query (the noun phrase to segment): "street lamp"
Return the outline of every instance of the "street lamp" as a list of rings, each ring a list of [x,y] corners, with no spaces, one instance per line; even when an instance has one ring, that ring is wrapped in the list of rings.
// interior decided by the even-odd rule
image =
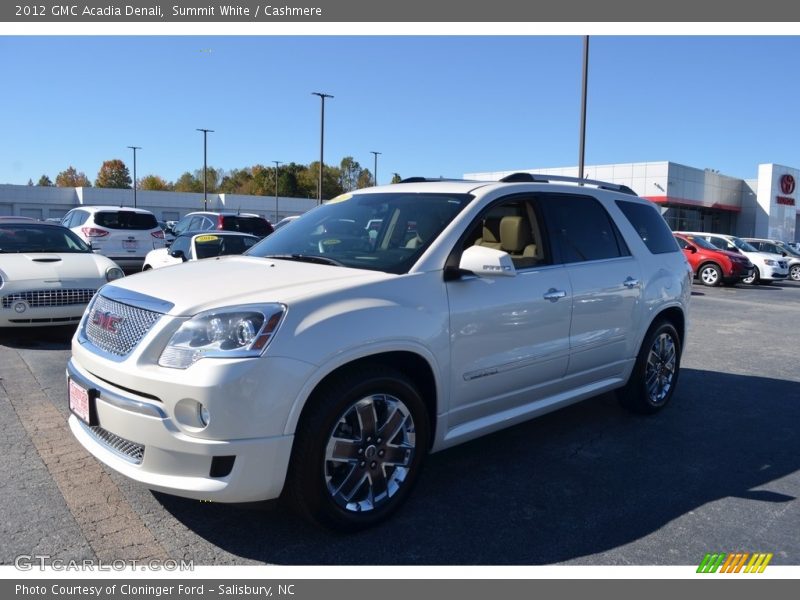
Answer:
[[[373,175],[374,185],[376,186],[378,185],[377,178],[377,158],[379,154],[383,154],[380,152],[374,151],[370,151],[374,156],[374,170]]]
[[[279,165],[282,164],[280,161],[271,161],[276,165],[275,172],[275,217],[276,223],[278,220],[278,201],[279,203],[278,196],[278,173]]]
[[[316,92],[312,92],[312,95],[316,95],[320,97],[321,101],[321,122],[320,145],[320,161],[319,172],[318,195],[318,204],[321,204],[322,200],[323,170],[324,166],[323,160],[324,140],[324,116],[325,98],[333,98],[334,96],[324,93]]]
[[[196,130],[204,133],[204,156],[203,179],[204,207],[204,211],[208,210],[207,209],[207,133],[214,132],[214,130],[199,128]]]
[[[581,119],[579,149],[579,163],[578,178],[583,180],[584,176],[585,141],[586,127],[586,113],[587,95],[588,73],[589,43],[589,36],[585,35],[583,43],[583,62],[582,85]]]
[[[133,150],[133,183],[134,203],[133,205],[135,209],[137,206],[137,188],[136,165],[136,151],[143,148],[140,147],[132,146],[127,147]]]

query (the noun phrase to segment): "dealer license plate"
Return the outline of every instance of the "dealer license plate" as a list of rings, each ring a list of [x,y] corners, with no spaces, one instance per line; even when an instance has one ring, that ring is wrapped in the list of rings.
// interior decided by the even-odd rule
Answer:
[[[69,409],[82,420],[88,424],[90,421],[90,404],[88,391],[71,380],[69,382]]]
[[[133,250],[137,249],[138,245],[138,244],[137,240],[123,240],[122,243],[123,248],[129,250]]]

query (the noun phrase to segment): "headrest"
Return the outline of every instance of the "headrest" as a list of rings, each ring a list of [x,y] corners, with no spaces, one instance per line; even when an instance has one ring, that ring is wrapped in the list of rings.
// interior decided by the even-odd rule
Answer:
[[[532,243],[532,236],[525,220],[520,216],[505,216],[500,222],[500,240],[502,249],[511,253],[519,253],[527,246]]]

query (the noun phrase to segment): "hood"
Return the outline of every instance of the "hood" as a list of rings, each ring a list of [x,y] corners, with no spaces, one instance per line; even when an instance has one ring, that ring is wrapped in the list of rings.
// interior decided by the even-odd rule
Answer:
[[[104,257],[91,253],[12,253],[0,255],[0,270],[7,281],[35,281],[46,280],[66,284],[71,280],[76,281],[80,280],[101,278],[105,284],[105,275],[106,269],[116,265],[111,261]]]
[[[390,278],[397,276],[379,272],[366,270],[246,256],[226,256],[189,262],[147,271],[118,280],[109,285],[122,290],[127,290],[166,301],[174,305],[169,314],[179,316],[190,316],[202,311],[232,305],[271,302],[290,303],[294,301]]]

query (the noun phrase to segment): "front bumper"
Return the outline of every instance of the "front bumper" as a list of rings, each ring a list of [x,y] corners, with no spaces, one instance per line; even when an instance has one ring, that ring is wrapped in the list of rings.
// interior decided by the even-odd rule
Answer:
[[[294,435],[280,435],[230,440],[206,439],[189,434],[170,414],[170,407],[158,401],[112,385],[88,373],[71,360],[67,368],[67,378],[89,391],[94,419],[90,425],[74,414],[69,417],[69,426],[78,441],[96,458],[118,472],[155,490],[184,497],[221,502],[248,502],[277,498],[283,489]]]

